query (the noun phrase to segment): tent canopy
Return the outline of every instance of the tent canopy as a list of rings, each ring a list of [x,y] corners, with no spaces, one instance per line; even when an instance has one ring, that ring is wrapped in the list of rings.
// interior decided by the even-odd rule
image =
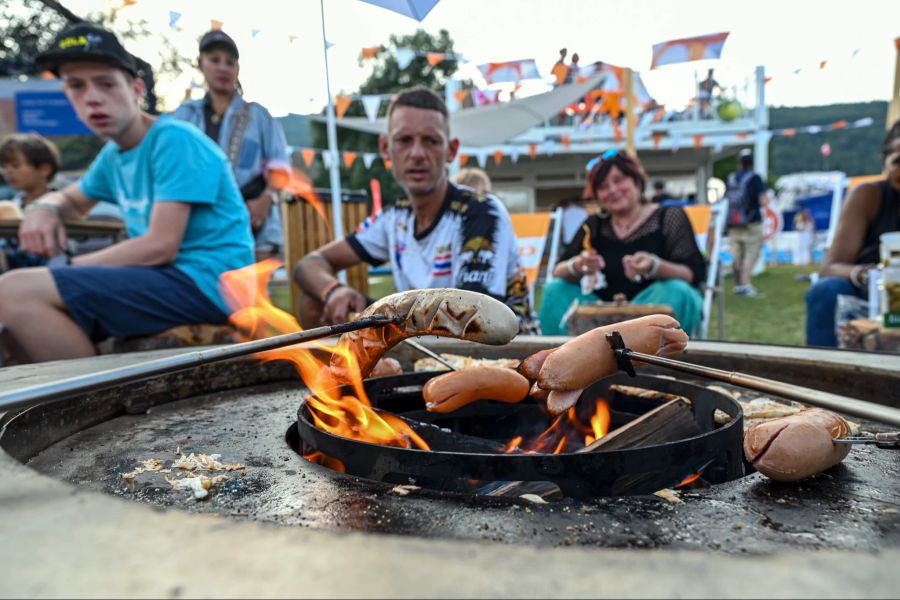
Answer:
[[[468,147],[501,145],[507,143],[517,136],[554,117],[569,104],[576,101],[604,81],[605,75],[601,73],[589,77],[582,83],[576,83],[560,86],[551,91],[533,96],[514,99],[510,102],[486,105],[452,113],[451,118],[451,130],[454,137],[459,138],[462,145]],[[379,135],[386,131],[386,119],[380,118],[373,122],[364,117],[348,117],[336,120],[338,126]],[[319,122],[325,122],[325,117],[313,115],[308,118]]]

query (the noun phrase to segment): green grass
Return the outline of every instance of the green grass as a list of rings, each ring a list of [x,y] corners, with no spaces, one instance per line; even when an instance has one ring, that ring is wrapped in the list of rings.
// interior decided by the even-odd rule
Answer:
[[[734,281],[731,276],[725,277],[723,284],[725,295],[724,341],[732,341],[795,345],[805,345],[805,306],[804,295],[810,285],[807,280],[797,280],[796,276],[806,275],[818,270],[818,265],[803,266],[779,265],[766,268],[765,272],[753,278],[753,283],[765,296],[754,298],[735,296],[732,292]],[[717,312],[714,305],[709,328],[709,339],[716,339],[718,335]]]
[[[732,293],[734,282],[730,275],[725,277],[723,284],[725,295],[725,341],[733,341],[793,345],[804,345],[805,306],[804,295],[809,286],[808,281],[795,279],[800,275],[805,275],[819,270],[817,265],[801,267],[786,265],[771,266],[762,274],[754,278],[753,283],[763,293],[764,297],[752,298],[736,296]],[[396,291],[391,276],[371,277],[369,295],[374,298],[381,298]],[[284,309],[289,306],[287,286],[273,286],[269,287],[273,304]],[[709,328],[709,339],[718,339],[717,313],[714,300],[713,311]],[[536,290],[536,302],[541,302],[541,288]]]

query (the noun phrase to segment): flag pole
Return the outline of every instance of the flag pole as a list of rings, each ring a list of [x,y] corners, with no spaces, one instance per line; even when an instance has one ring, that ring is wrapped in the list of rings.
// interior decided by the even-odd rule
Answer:
[[[328,143],[328,152],[331,158],[329,169],[330,173],[331,198],[333,231],[334,239],[340,239],[344,237],[344,229],[342,221],[342,200],[340,176],[340,165],[337,141],[335,109],[331,92],[328,56],[328,42],[326,36],[324,9],[324,0],[320,0],[320,7],[326,86],[328,103],[326,110],[326,120]],[[337,273],[338,279],[343,283],[347,283],[346,270]]]

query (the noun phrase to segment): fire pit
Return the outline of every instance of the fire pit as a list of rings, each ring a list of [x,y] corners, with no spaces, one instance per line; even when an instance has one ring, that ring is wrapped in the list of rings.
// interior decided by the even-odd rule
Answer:
[[[312,574],[307,592],[320,595],[399,595],[401,588],[422,595],[476,595],[490,589],[498,595],[586,595],[602,589],[611,594],[660,595],[690,588],[699,595],[720,595],[737,580],[749,595],[889,595],[896,590],[900,539],[900,454],[866,447],[855,449],[843,464],[799,484],[774,483],[755,473],[737,478],[724,473],[717,484],[698,489],[684,488],[678,503],[650,495],[578,497],[570,488],[559,501],[539,505],[518,497],[482,496],[461,487],[395,490],[395,483],[409,483],[410,467],[381,469],[387,481],[331,470],[304,460],[285,441],[304,391],[291,364],[239,360],[163,376],[0,417],[0,497],[8,543],[0,545],[0,575],[13,595],[132,594],[141,589],[148,595],[297,594],[296,566]],[[703,342],[693,344],[686,359],[887,403],[899,401],[900,357]],[[221,454],[221,462],[246,464],[246,475],[233,475],[205,500],[172,488],[162,474],[142,473],[129,488],[121,476],[150,458],[172,461],[177,450]],[[157,357],[155,352],[0,370],[0,383],[10,388]],[[405,375],[395,382],[369,380],[371,396],[408,420],[423,423],[425,415],[415,413],[419,385],[428,375]],[[427,343],[435,351],[478,356],[522,358],[559,340],[533,337],[500,349],[445,341]],[[459,434],[447,451],[469,442],[493,445],[518,424],[496,434],[480,429],[479,418],[440,416],[433,423]],[[706,382],[657,379],[664,371],[645,367],[641,379],[621,382],[646,387],[701,386]],[[587,575],[558,583],[545,572],[575,568]],[[336,564],[353,567],[357,587],[334,576]],[[408,368],[416,354],[398,347],[393,354]],[[500,479],[525,480],[522,473],[500,472]],[[619,550],[657,549],[639,556]],[[510,458],[467,449],[493,460]],[[862,423],[867,430],[887,430],[875,423]],[[708,466],[702,478],[713,477],[718,467]],[[184,557],[203,557],[188,569]],[[671,486],[686,474],[679,472],[666,481]],[[46,564],[52,564],[57,577],[47,577]],[[697,577],[714,568],[717,578]],[[509,419],[531,419],[514,411]],[[541,471],[539,481],[556,481]]]
[[[609,386],[625,383],[690,398],[698,436],[636,448],[592,452],[528,453],[508,453],[499,443],[518,434],[538,434],[551,423],[535,404],[476,403],[448,415],[425,412],[420,387],[437,373],[416,373],[367,380],[365,389],[373,408],[399,413],[430,446],[431,450],[380,445],[335,435],[314,426],[307,403],[311,393],[305,391],[298,415],[298,433],[304,444],[304,453],[315,450],[340,461],[347,473],[390,483],[414,483],[443,490],[472,491],[474,479],[482,489],[488,481],[540,481],[556,483],[566,496],[579,498],[644,494],[674,486],[702,470],[708,483],[721,483],[744,475],[742,455],[743,423],[740,405],[727,395],[699,386],[657,377],[619,375],[602,380],[584,392],[581,404],[591,408],[590,400],[610,396]],[[624,397],[612,407],[613,427],[619,426],[648,411],[648,403]],[[733,417],[725,426],[716,426],[713,416],[718,409]],[[338,396],[350,395],[354,391],[347,385]],[[464,434],[477,431],[479,438]]]

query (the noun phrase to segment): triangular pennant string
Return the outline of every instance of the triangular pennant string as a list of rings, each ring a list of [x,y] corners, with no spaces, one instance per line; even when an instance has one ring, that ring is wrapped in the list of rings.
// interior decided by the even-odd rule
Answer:
[[[304,148],[300,150],[301,156],[304,163],[307,167],[312,167],[316,152],[314,148]]]
[[[210,29],[213,30],[220,30],[223,28],[224,22],[219,20],[211,19],[210,22]]]
[[[495,165],[499,166],[502,162],[504,156],[504,152],[499,149],[494,151],[493,156]]]
[[[384,159],[383,162],[385,169],[390,170],[392,169],[392,161],[389,159]]]
[[[395,50],[395,56],[400,70],[404,70],[410,65],[416,54],[414,50],[403,48],[399,48]]]
[[[459,163],[461,168],[465,166],[470,158],[468,154],[460,154],[459,157]]]
[[[374,153],[363,153],[362,158],[363,156],[363,160],[364,166],[368,169],[372,167],[373,162],[377,155]]]
[[[698,150],[702,149],[704,139],[704,135],[700,134],[696,134],[694,135],[693,136],[693,140],[694,148]]]
[[[538,147],[537,149],[537,144],[533,143],[532,143],[528,145],[530,158],[533,160],[536,159]]]
[[[445,58],[445,54],[441,53],[429,52],[426,55],[427,62],[433,67],[442,62]]]
[[[364,59],[371,59],[375,58],[380,51],[380,46],[374,46],[372,47],[365,47],[361,49],[361,54]]]
[[[477,161],[479,165],[482,169],[486,167],[488,154],[487,150],[479,150],[476,154]]]
[[[521,151],[518,146],[514,146],[510,149],[509,156],[512,163],[517,163]]]
[[[343,161],[345,169],[350,169],[355,161],[357,157],[357,153],[352,151],[343,151]]]
[[[454,97],[459,104],[463,104],[465,100],[468,96],[470,92],[469,90],[459,90],[454,92]]]
[[[182,15],[180,12],[169,10],[169,27],[174,28]]]

